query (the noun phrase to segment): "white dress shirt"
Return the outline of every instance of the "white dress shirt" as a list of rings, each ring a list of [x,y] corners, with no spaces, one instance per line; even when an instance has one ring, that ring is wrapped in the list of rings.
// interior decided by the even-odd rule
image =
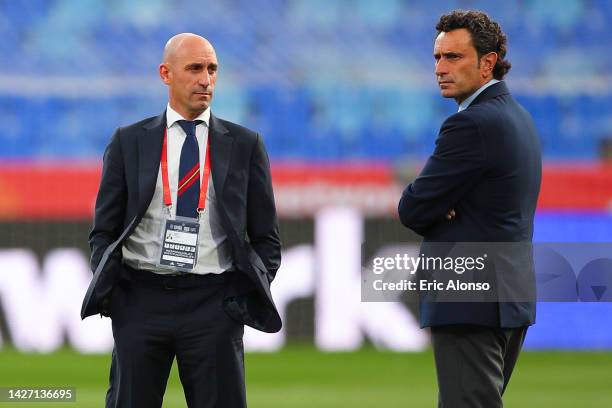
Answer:
[[[155,190],[152,199],[142,219],[133,232],[125,241],[122,250],[124,262],[132,268],[152,271],[160,274],[175,273],[175,272],[157,267],[162,233],[162,216],[165,211],[163,200],[163,187],[160,165]],[[212,169],[206,197],[206,211],[201,215],[200,223],[197,265],[191,273],[201,274],[212,273],[221,273],[231,268],[232,264],[231,254],[228,239],[220,223],[215,192],[212,180]],[[172,200],[171,217],[176,216],[177,190],[181,149],[186,138],[186,134],[176,121],[185,119],[168,105],[166,110],[168,175]],[[193,120],[200,120],[204,122],[196,126],[196,138],[198,142],[199,151],[200,176],[202,178],[208,134],[210,115],[210,107]]]

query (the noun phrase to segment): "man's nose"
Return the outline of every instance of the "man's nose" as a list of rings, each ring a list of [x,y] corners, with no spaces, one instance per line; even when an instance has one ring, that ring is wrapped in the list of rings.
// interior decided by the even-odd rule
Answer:
[[[204,87],[208,87],[210,84],[210,74],[206,71],[200,76],[199,80],[199,84]]]
[[[441,59],[436,62],[435,67],[435,73],[436,77],[445,76],[448,72],[448,68],[446,63]]]

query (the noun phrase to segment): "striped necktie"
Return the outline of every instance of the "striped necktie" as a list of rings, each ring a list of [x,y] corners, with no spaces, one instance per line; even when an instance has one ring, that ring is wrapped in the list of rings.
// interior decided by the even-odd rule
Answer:
[[[181,152],[179,170],[179,179],[177,195],[177,204],[176,215],[185,217],[196,218],[200,191],[200,177],[199,148],[195,132],[196,125],[203,121],[195,121],[179,120],[178,123],[186,134],[186,138],[183,144]]]

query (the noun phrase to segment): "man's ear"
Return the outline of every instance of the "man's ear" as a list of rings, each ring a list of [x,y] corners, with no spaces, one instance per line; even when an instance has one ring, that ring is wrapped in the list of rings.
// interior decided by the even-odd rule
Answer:
[[[487,78],[485,77],[493,76],[493,70],[497,62],[498,56],[496,52],[491,52],[482,56],[480,62],[481,62],[480,67],[482,78]]]
[[[164,84],[169,85],[170,83],[170,72],[168,68],[166,63],[163,63],[159,65],[159,73],[160,77],[164,83]]]

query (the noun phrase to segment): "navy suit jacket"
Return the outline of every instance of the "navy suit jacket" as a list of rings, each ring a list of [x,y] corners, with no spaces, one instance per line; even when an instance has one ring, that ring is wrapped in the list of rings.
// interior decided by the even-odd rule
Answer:
[[[417,178],[403,192],[398,209],[401,223],[424,237],[422,248],[433,242],[532,242],[533,222],[541,180],[541,153],[536,129],[529,113],[515,101],[503,81],[486,88],[466,109],[447,118],[441,127],[434,151]],[[434,303],[420,301],[420,319],[422,327],[452,324],[475,324],[496,327],[517,327],[533,324],[535,320],[535,306],[534,302]],[[530,257],[528,262],[521,265],[521,273],[533,275],[533,263]],[[450,221],[445,218],[450,209],[455,209],[456,217]]]
[[[259,330],[273,332],[280,330],[282,324],[270,293],[270,285],[280,265],[281,246],[268,158],[261,136],[253,131],[211,115],[209,132],[212,181],[218,198],[220,220],[229,240],[236,272],[232,272],[224,303],[224,310],[237,320]],[[122,244],[141,220],[153,196],[159,169],[166,118],[166,113],[117,129],[105,151],[101,181],[96,203],[93,229],[90,234],[91,266],[94,275],[83,302],[81,318],[102,312],[101,305],[121,276],[126,276],[122,261]]]

